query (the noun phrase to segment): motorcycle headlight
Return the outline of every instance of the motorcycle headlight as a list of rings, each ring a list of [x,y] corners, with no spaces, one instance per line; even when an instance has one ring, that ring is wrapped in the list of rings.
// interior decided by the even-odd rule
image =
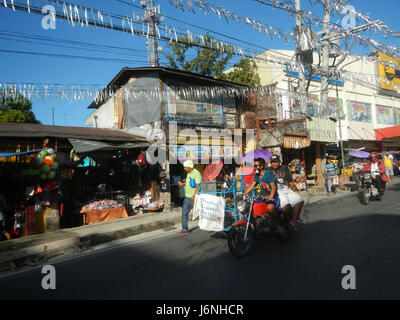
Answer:
[[[237,208],[240,213],[244,212],[246,208],[246,202],[242,200],[243,201],[239,201],[237,204]]]
[[[369,173],[365,173],[364,175],[364,179],[370,179],[370,174]]]

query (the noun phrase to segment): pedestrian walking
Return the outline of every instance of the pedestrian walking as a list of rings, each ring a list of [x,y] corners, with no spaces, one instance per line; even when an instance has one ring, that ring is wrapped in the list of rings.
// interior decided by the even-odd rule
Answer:
[[[189,215],[190,210],[193,208],[196,194],[200,186],[201,182],[201,175],[199,171],[194,168],[194,163],[190,160],[188,160],[183,163],[184,169],[187,173],[186,181],[182,183],[179,180],[178,185],[181,186],[185,186],[185,197],[183,202],[182,211],[182,228],[181,232],[177,233],[177,235],[185,235],[189,234],[189,229],[188,225]]]
[[[393,165],[393,160],[394,159],[390,158],[390,155],[387,151],[384,158],[385,174],[388,178],[388,182],[391,183],[392,183],[394,174]]]

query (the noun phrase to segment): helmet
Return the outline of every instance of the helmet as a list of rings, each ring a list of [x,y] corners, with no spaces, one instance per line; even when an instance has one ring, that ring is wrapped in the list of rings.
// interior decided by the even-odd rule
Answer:
[[[371,158],[374,157],[378,158],[378,153],[377,152],[374,152],[370,153],[369,157]]]

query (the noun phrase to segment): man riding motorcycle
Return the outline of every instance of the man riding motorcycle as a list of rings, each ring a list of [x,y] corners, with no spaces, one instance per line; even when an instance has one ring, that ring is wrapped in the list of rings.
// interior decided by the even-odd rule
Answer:
[[[374,152],[372,152],[369,156],[369,163],[366,164],[361,170],[362,172],[369,171],[371,172],[371,176],[376,178],[375,179],[376,183],[379,193],[379,197],[382,197],[384,193],[385,189],[385,185],[387,180],[387,178],[385,174],[385,167],[383,163],[379,160],[378,159],[378,153]]]

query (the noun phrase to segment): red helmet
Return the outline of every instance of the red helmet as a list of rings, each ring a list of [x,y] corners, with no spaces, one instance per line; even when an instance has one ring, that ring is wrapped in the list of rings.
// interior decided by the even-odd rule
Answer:
[[[374,157],[378,158],[378,153],[376,152],[372,152],[373,153],[370,153],[369,157],[372,158],[370,157]]]

